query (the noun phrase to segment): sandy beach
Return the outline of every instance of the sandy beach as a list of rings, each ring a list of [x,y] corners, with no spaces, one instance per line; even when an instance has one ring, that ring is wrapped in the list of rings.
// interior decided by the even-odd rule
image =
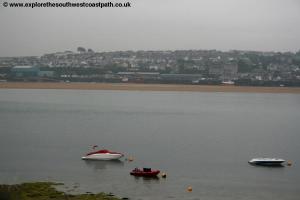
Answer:
[[[121,90],[144,91],[179,91],[202,92],[233,92],[256,93],[293,93],[300,94],[300,87],[260,87],[238,86],[225,86],[203,85],[186,85],[164,84],[136,84],[132,83],[128,84],[120,83],[60,83],[26,82],[5,82],[0,84],[0,89],[69,89],[73,90],[77,89],[84,90]]]

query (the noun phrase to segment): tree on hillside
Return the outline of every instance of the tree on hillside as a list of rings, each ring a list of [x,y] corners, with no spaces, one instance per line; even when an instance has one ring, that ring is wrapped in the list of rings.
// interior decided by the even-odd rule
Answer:
[[[248,59],[239,59],[238,62],[238,72],[241,73],[247,73],[252,71],[252,66],[251,68],[252,64],[251,61]]]
[[[77,50],[79,53],[85,53],[86,51],[87,50],[83,47],[78,47]]]
[[[87,52],[90,53],[94,53],[94,51],[93,50],[89,48]]]

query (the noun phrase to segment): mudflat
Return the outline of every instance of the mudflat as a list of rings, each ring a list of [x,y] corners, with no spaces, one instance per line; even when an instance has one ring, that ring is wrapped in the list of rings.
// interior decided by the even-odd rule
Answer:
[[[125,83],[69,83],[61,82],[57,83],[45,82],[4,82],[0,84],[0,89],[69,89],[73,90],[77,89],[82,90],[121,90],[144,91],[179,91],[202,92],[232,92],[255,93],[293,93],[300,94],[300,87],[261,87],[245,86],[223,85],[193,85],[171,84],[147,84]]]

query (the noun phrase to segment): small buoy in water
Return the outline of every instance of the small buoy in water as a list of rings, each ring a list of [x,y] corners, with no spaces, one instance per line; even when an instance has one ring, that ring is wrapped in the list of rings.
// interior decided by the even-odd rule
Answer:
[[[187,189],[188,192],[192,192],[192,190],[193,190],[191,186],[190,185]]]
[[[162,178],[166,178],[167,174],[165,173],[163,173],[161,174]]]
[[[129,156],[127,160],[130,162],[134,160],[132,156]]]
[[[289,160],[287,163],[287,166],[291,166],[292,164],[291,160],[290,162]]]

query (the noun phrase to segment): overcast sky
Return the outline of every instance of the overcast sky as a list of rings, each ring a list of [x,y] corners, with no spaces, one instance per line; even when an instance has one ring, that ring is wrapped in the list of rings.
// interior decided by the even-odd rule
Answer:
[[[69,50],[76,51],[78,45],[98,51],[133,50],[168,50],[187,49],[248,50],[271,51],[298,51],[300,47],[300,0],[121,0],[117,2],[131,2],[132,8],[34,8],[6,8],[2,6],[3,1],[13,2],[21,2],[21,0],[0,0],[0,56],[17,56],[40,55],[53,52]],[[96,2],[96,0],[68,0],[74,2]],[[62,2],[58,0],[47,0],[54,2]],[[31,3],[34,0],[26,0]]]

